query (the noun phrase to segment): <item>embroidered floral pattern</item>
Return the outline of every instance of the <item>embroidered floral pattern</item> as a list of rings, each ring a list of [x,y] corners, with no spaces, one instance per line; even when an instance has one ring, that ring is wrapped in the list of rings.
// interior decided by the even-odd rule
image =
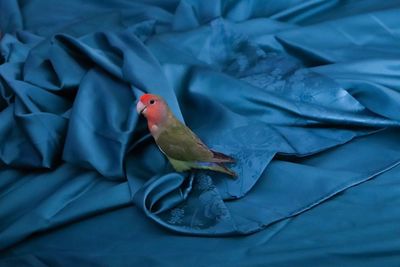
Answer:
[[[212,180],[211,179],[208,175],[200,174],[196,177],[196,183],[195,185],[199,190],[204,191],[210,190],[213,186]]]
[[[185,214],[185,213],[184,209],[180,208],[175,208],[170,211],[170,217],[168,221],[169,223],[174,224],[182,223],[183,222],[183,218]]]

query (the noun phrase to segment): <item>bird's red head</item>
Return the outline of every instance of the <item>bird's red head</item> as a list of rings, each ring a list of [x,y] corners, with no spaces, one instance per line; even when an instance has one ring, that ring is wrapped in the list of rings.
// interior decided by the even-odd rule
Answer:
[[[160,96],[152,94],[145,94],[140,97],[140,99],[137,104],[136,108],[138,113],[143,115],[147,118],[149,126],[156,125],[160,124],[163,120],[165,120],[167,116],[168,108],[166,103]]]

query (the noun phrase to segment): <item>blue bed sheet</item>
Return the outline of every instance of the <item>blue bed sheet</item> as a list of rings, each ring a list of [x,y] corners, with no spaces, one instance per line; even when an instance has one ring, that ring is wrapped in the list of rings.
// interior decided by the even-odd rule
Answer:
[[[400,233],[396,222],[399,218],[400,124],[400,1],[197,1],[193,0],[109,1],[54,1],[46,0],[16,1],[0,0],[0,265],[9,266],[213,266],[398,266],[400,259]],[[237,161],[231,168],[239,174],[236,181],[217,173],[202,171],[178,173],[173,170],[148,133],[145,120],[135,112],[136,101],[144,93],[155,93],[164,97],[178,118],[184,122],[212,148],[233,156]]]

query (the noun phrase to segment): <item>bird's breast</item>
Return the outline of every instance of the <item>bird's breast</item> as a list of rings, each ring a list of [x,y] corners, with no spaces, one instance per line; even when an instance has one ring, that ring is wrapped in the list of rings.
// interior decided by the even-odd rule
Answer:
[[[153,125],[150,127],[150,131],[153,132],[158,132],[159,128],[157,125]]]
[[[155,139],[157,139],[159,137],[160,133],[160,127],[158,125],[154,124],[148,124],[148,127],[150,132]]]

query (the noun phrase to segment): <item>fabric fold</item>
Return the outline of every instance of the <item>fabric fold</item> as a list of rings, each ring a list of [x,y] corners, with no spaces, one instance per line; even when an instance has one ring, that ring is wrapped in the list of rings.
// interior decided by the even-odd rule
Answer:
[[[151,221],[160,228],[181,234],[200,236],[241,236],[268,229],[274,224],[301,214],[332,199],[338,194],[395,168],[399,163],[399,79],[399,1],[298,1],[197,1],[193,0],[111,1],[21,1],[15,4],[0,0],[1,61],[0,76],[0,249],[7,249],[54,230],[64,232],[64,226],[79,227],[84,221],[128,207],[137,222],[132,228]],[[181,173],[175,172],[150,135],[144,118],[135,111],[136,100],[144,93],[158,94],[164,98],[176,116],[196,133],[209,147],[234,157],[237,162],[228,166],[239,174],[235,181],[222,174],[199,170]]]

